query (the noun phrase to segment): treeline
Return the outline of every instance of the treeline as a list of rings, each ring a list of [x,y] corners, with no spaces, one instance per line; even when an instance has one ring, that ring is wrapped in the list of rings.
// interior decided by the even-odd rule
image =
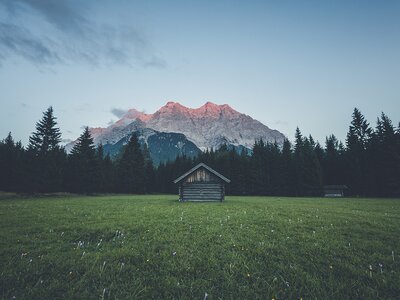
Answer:
[[[207,151],[201,154],[196,159],[179,158],[175,161],[160,165],[157,171],[157,184],[160,192],[173,193],[176,189],[169,179],[177,177],[197,163],[203,162],[216,169],[231,180],[231,184],[226,186],[227,193],[237,195],[271,195],[294,196],[318,196],[322,194],[324,185],[344,185],[348,186],[347,195],[394,197],[400,197],[400,125],[396,128],[388,117],[383,113],[378,117],[375,129],[372,128],[358,109],[354,110],[344,146],[334,135],[327,136],[324,147],[314,140],[312,136],[303,136],[299,128],[296,129],[294,144],[285,139],[283,146],[273,143],[266,143],[262,140],[256,141],[252,151],[252,155],[238,154],[224,146],[216,151]]]
[[[86,127],[69,155],[61,145],[61,135],[51,106],[36,125],[36,130],[29,139],[29,144],[25,149],[20,142],[15,142],[10,133],[0,144],[0,190],[23,192],[52,192],[63,191],[81,193],[177,193],[177,188],[172,181],[200,162],[204,162],[232,180],[226,187],[226,193],[236,195],[321,196],[323,185],[348,185],[347,195],[396,197],[400,196],[400,123],[397,128],[383,112],[377,119],[376,127],[372,128],[358,109],[354,109],[345,144],[341,142],[333,135],[328,136],[323,147],[310,136],[303,136],[299,128],[296,129],[294,144],[285,139],[284,144],[266,143],[261,140],[255,141],[251,156],[244,152],[240,154],[224,145],[218,150],[205,151],[195,158],[179,157],[171,162],[164,163],[155,168],[152,163],[146,146],[141,147],[134,133],[115,160],[104,154],[102,144],[96,147]]]
[[[14,142],[11,133],[0,143],[0,190],[7,191],[34,193],[61,192],[60,191],[79,193],[104,193],[114,192],[143,194],[153,192],[154,170],[147,148],[141,149],[137,136],[133,134],[128,143],[122,150],[117,159],[111,160],[110,156],[104,154],[102,145],[95,147],[93,140],[87,127],[86,127],[69,154],[60,146],[61,138],[60,130],[57,125],[51,106],[43,115],[42,119],[36,124],[36,131],[29,137],[29,144],[25,149],[20,142]]]

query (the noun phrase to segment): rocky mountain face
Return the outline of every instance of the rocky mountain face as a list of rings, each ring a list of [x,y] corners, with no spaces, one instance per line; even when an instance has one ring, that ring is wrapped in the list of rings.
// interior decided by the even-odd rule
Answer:
[[[283,143],[284,137],[279,131],[272,130],[258,121],[253,119],[249,116],[238,112],[226,104],[222,105],[218,105],[208,102],[199,108],[195,109],[191,109],[174,102],[168,102],[165,106],[152,115],[145,115],[143,120],[146,124],[146,127],[161,131],[182,133],[190,140],[194,142],[201,150],[220,147],[224,143],[235,146],[242,146],[251,149],[255,140],[261,138],[266,141]]]
[[[91,128],[90,130],[96,144],[102,143],[105,147],[105,151],[115,156],[133,133],[137,133],[140,141],[147,144],[153,161],[157,163],[173,159],[178,155],[196,156],[200,150],[216,149],[225,144],[239,151],[250,150],[255,140],[261,138],[265,141],[282,144],[285,138],[283,134],[276,130],[272,130],[265,125],[247,115],[238,112],[226,104],[219,105],[209,102],[196,109],[189,108],[175,102],[169,102],[153,114],[147,114],[131,109],[118,121],[106,128]],[[74,144],[70,144],[65,148],[70,149]]]
[[[154,165],[158,165],[162,162],[170,161],[174,159],[179,155],[185,155],[188,157],[194,157],[198,155],[200,151],[198,147],[192,142],[188,140],[183,134],[177,133],[158,132],[150,129],[145,128],[131,132],[122,138],[117,142],[113,144],[109,143],[104,144],[104,153],[109,153],[111,157],[117,157],[119,154],[123,146],[127,144],[132,133],[136,133],[139,138],[139,143],[142,145],[146,144],[151,158]]]

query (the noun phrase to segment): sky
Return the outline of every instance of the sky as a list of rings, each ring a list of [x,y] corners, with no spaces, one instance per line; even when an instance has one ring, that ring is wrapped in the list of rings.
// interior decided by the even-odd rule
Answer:
[[[355,1],[351,0],[339,1],[268,1],[184,0],[180,1],[76,0],[0,0],[0,139],[5,138],[9,131],[25,145],[37,122],[48,107],[52,105],[65,142],[76,139],[84,126],[105,127],[118,119],[123,111],[132,108],[151,114],[169,101],[176,101],[188,107],[196,108],[209,101],[219,104],[225,104],[260,121],[269,127],[280,131],[292,140],[297,125],[305,136],[310,134],[321,143],[332,133],[344,142],[354,107],[359,108],[373,127],[380,112],[385,112],[396,125],[400,120],[400,1]]]

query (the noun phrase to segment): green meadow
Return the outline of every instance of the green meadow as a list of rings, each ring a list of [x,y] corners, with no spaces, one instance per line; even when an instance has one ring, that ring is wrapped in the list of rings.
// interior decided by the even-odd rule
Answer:
[[[55,299],[59,298],[80,299],[286,299],[393,299],[400,297],[400,199],[373,199],[351,198],[336,199],[267,197],[227,197],[223,203],[179,203],[175,195],[132,196],[128,195],[24,197],[4,194],[0,202],[0,297],[4,299]]]

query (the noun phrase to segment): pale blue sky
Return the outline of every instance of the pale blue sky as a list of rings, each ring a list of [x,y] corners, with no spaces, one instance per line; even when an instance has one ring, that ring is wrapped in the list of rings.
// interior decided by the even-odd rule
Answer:
[[[397,124],[400,119],[400,1],[394,1],[172,1],[112,1],[0,0],[0,138],[4,138],[9,131],[25,144],[37,121],[48,106],[53,105],[64,139],[75,139],[81,132],[82,125],[105,127],[112,120],[118,120],[111,110],[134,108],[152,113],[168,101],[176,101],[188,107],[199,107],[208,100],[219,104],[228,104],[292,138],[297,125],[305,135],[311,134],[323,144],[326,135],[333,133],[344,141],[354,107],[359,107],[373,125],[382,110]]]

